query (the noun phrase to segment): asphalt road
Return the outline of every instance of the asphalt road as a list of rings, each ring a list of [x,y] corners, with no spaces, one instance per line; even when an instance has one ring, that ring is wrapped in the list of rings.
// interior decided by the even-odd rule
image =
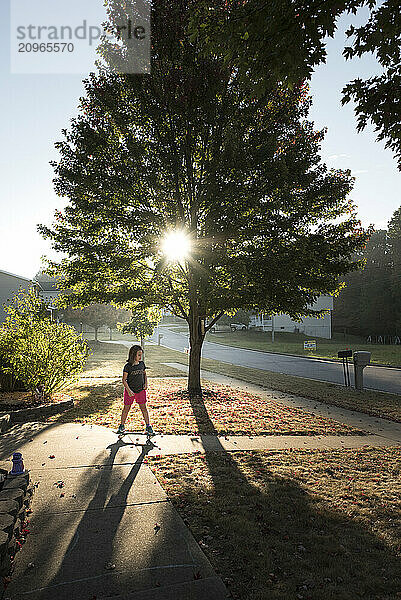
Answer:
[[[202,351],[202,357],[217,360],[242,367],[249,367],[324,381],[343,384],[344,380],[342,364],[322,359],[316,359],[290,356],[236,348],[210,342],[205,342]],[[370,389],[401,394],[401,369],[387,367],[367,366],[364,370],[364,387]],[[188,338],[186,334],[175,332],[164,327],[160,327],[156,332],[153,338],[156,342],[158,333],[164,334],[160,345],[183,352],[188,345]],[[350,367],[351,386],[354,385],[353,363]]]

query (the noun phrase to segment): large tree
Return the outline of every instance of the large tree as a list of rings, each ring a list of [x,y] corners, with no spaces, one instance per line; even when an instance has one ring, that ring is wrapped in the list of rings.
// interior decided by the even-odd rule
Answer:
[[[246,79],[253,78],[255,95],[271,86],[272,81],[278,81],[290,86],[304,79],[309,80],[315,67],[326,60],[325,37],[334,37],[338,18],[345,13],[356,13],[360,7],[369,8],[369,16],[365,24],[359,27],[350,26],[347,31],[348,44],[342,52],[347,60],[367,54],[375,55],[381,68],[381,73],[364,79],[358,77],[347,84],[343,90],[342,104],[353,101],[358,122],[358,131],[362,130],[370,120],[378,134],[378,139],[385,140],[387,146],[395,152],[401,170],[401,115],[400,98],[401,76],[401,25],[399,0],[307,0],[278,0],[271,2],[256,0],[199,0],[191,25],[193,39],[201,43],[206,53],[213,51],[238,68],[240,75]]]
[[[128,311],[108,304],[95,303],[81,308],[68,308],[60,312],[63,321],[69,323],[79,323],[88,325],[94,328],[94,335],[95,341],[98,341],[98,332],[99,328],[106,325],[110,330],[110,340],[112,337],[111,330],[116,327],[118,323],[123,323],[129,320],[130,316]],[[64,305],[69,301],[64,298],[59,300],[58,304]]]
[[[85,81],[86,96],[81,99],[80,113],[56,145],[62,155],[55,167],[55,190],[69,201],[64,211],[58,211],[52,228],[40,226],[40,231],[52,240],[54,248],[68,255],[54,268],[63,275],[64,286],[74,291],[66,299],[71,305],[98,302],[129,302],[138,309],[163,305],[188,322],[190,334],[190,358],[188,387],[191,393],[200,393],[200,355],[204,336],[203,319],[208,319],[207,331],[225,313],[240,309],[284,312],[295,318],[312,313],[308,307],[321,293],[335,293],[338,277],[358,266],[352,257],[366,239],[348,195],[353,185],[349,171],[329,170],[320,161],[319,151],[324,132],[315,131],[306,119],[310,103],[305,85],[296,85],[292,91],[276,85],[255,98],[251,83],[240,78],[237,68],[213,55],[205,57],[187,33],[193,2],[157,0],[153,3],[151,75],[118,75],[105,68]],[[172,261],[162,253],[161,241],[167,232],[183,231],[190,242],[190,253],[185,259]],[[113,2],[108,2],[112,19]]]
[[[347,329],[349,333],[364,335],[400,335],[401,331],[401,238],[401,210],[397,209],[390,221],[388,230],[377,230],[371,236],[365,248],[360,252],[358,257],[364,264],[364,269],[349,274],[344,278],[345,288],[335,300],[333,315],[333,326],[337,329]]]
[[[394,309],[396,321],[395,327],[399,335],[401,334],[401,206],[394,213],[388,225],[388,235],[389,253],[391,268],[391,275],[392,279],[391,284],[391,290],[394,303]]]

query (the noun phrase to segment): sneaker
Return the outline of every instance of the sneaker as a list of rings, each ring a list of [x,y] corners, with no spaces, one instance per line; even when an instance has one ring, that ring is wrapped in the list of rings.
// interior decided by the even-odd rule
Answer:
[[[124,425],[121,425],[121,423],[117,431],[118,434],[122,434],[125,433],[125,429]]]
[[[146,434],[150,435],[154,435],[154,431],[151,425],[147,425],[146,428]]]

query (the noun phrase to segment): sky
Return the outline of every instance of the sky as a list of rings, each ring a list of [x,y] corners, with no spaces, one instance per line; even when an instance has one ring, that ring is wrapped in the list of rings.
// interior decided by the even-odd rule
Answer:
[[[53,170],[48,161],[58,159],[54,143],[62,138],[61,129],[68,128],[70,120],[77,112],[79,99],[84,93],[82,75],[67,74],[41,75],[10,74],[9,47],[9,1],[0,2],[0,25],[1,39],[0,68],[2,83],[2,93],[0,97],[0,124],[2,135],[0,150],[0,173],[2,184],[0,199],[0,269],[23,276],[32,278],[41,267],[41,255],[47,255],[53,259],[58,256],[51,250],[49,242],[43,239],[36,230],[37,223],[51,224],[54,210],[63,207],[65,201],[55,195],[52,184]],[[350,169],[356,180],[351,197],[358,207],[358,213],[363,225],[373,224],[378,228],[385,228],[394,211],[401,205],[401,176],[391,151],[384,148],[384,142],[377,142],[371,127],[360,133],[356,133],[356,119],[351,104],[341,107],[341,90],[347,82],[356,77],[368,77],[380,71],[373,56],[346,62],[341,53],[345,43],[345,31],[351,23],[357,25],[366,21],[367,10],[363,9],[356,15],[345,15],[339,20],[336,37],[327,41],[328,61],[317,68],[312,78],[310,89],[313,99],[310,117],[318,130],[327,126],[328,132],[322,146],[322,159],[329,167]]]

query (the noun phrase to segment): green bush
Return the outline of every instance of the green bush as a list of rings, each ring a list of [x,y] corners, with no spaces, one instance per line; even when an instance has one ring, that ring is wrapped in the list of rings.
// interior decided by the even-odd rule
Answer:
[[[0,372],[2,388],[15,389],[17,380],[22,382],[26,389],[30,390],[45,399],[50,398],[53,393],[78,377],[84,366],[86,359],[89,354],[89,349],[85,341],[70,326],[53,322],[48,318],[44,304],[31,290],[27,292],[19,292],[5,308],[8,315],[6,321],[0,328]]]
[[[24,389],[23,383],[14,376],[11,370],[11,365],[10,361],[15,343],[15,339],[11,331],[3,327],[0,327],[0,389],[4,391],[12,391],[18,389]]]
[[[59,324],[45,321],[31,328],[26,337],[17,337],[12,353],[8,360],[9,364],[8,371],[23,382],[28,390],[37,391],[44,398],[50,398],[53,393],[77,378],[82,371],[89,352],[86,342],[79,337],[73,328],[65,324]]]

